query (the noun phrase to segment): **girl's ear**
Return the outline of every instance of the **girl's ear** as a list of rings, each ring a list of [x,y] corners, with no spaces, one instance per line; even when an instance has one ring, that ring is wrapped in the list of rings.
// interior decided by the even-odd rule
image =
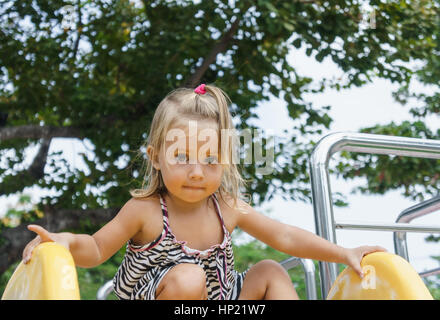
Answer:
[[[154,148],[150,145],[148,145],[146,152],[148,157],[152,163],[153,167],[157,170],[160,170],[159,161],[158,163],[157,155],[155,152]]]

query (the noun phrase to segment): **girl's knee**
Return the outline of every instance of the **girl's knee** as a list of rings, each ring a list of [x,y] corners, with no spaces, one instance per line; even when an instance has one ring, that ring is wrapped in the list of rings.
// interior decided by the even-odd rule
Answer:
[[[203,269],[198,265],[186,263],[182,263],[169,270],[167,274],[161,282],[161,284],[158,288],[159,294],[165,297],[175,299],[204,299],[207,297],[206,280],[206,275]]]
[[[269,259],[260,261],[250,268],[249,272],[246,275],[242,290],[239,299],[297,299],[297,295],[294,288],[290,277],[287,272],[278,262]]]
[[[281,265],[281,264],[273,260],[269,259],[265,259],[257,263],[255,266],[259,268],[261,272],[266,274],[273,278],[274,276],[289,277],[288,273],[287,272]]]

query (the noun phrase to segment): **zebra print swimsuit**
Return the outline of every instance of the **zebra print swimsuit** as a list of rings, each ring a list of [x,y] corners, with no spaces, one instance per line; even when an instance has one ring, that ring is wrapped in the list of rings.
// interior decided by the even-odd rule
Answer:
[[[212,194],[212,199],[224,233],[224,238],[221,244],[216,244],[203,251],[190,248],[186,246],[186,241],[178,241],[169,226],[167,205],[164,198],[160,194],[160,200],[163,216],[163,230],[157,239],[145,245],[134,245],[130,239],[127,243],[125,256],[113,280],[114,292],[119,299],[135,299],[150,300],[155,299],[157,287],[168,271],[180,263],[191,263],[201,266],[205,272],[208,299],[238,299],[247,270],[241,273],[234,270],[234,259],[230,234],[225,226],[216,195]]]

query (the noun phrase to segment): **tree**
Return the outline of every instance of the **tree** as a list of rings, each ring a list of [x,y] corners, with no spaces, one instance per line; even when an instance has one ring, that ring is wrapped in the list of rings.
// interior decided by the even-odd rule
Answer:
[[[129,196],[127,190],[140,185],[142,157],[136,157],[139,146],[146,137],[154,110],[165,94],[179,86],[193,87],[201,82],[214,84],[224,89],[234,102],[230,110],[241,122],[236,129],[253,128],[250,124],[259,103],[273,96],[282,98],[286,102],[289,115],[294,121],[293,135],[279,140],[275,148],[274,172],[266,175],[258,174],[255,164],[243,166],[243,175],[249,180],[254,202],[260,203],[271,198],[276,191],[295,200],[310,201],[307,161],[314,144],[313,140],[332,120],[326,113],[330,106],[315,106],[306,101],[304,94],[322,92],[331,86],[341,89],[362,85],[379,77],[402,84],[401,96],[405,94],[411,79],[422,74],[433,84],[438,61],[431,56],[438,43],[438,3],[434,1],[419,1],[419,7],[408,1],[369,1],[369,8],[375,12],[375,28],[364,28],[365,15],[362,4],[352,0],[240,1],[105,1],[79,0],[73,1],[7,1],[0,4],[1,19],[0,38],[0,195],[11,195],[33,187],[54,191],[55,195],[43,197],[37,208],[44,216],[33,220],[54,232],[81,227],[87,221],[96,228],[113,217]],[[298,74],[286,59],[289,49],[302,47],[319,62],[328,56],[346,73],[342,80],[322,79],[319,86],[312,85],[312,78]],[[23,247],[34,236],[22,225],[12,228],[2,227],[0,249],[0,273],[19,258]],[[85,142],[93,152],[93,158],[79,153],[89,170],[73,169],[61,156],[50,151],[51,141],[61,138],[74,138]],[[416,72],[403,63],[413,59],[423,61],[432,78],[420,70]],[[25,152],[29,147],[39,147],[38,152],[29,166],[24,166]],[[426,110],[434,111],[438,95],[426,99]],[[346,167],[344,173],[348,179],[351,173]]]
[[[378,125],[368,128],[361,128],[361,132],[428,139],[438,139],[440,135],[440,130],[435,131],[425,123],[425,117],[430,116],[438,117],[440,106],[440,93],[439,86],[440,72],[438,67],[440,63],[439,53],[440,45],[440,20],[439,16],[440,6],[439,1],[402,1],[393,5],[395,11],[400,13],[395,19],[389,21],[388,28],[395,31],[388,37],[394,38],[395,50],[391,50],[394,61],[398,62],[411,70],[408,78],[399,81],[400,87],[393,95],[402,105],[410,107],[409,112],[414,117],[414,121],[405,121],[401,123],[392,122],[385,125]],[[359,154],[345,154],[346,162],[340,166],[340,172],[345,179],[350,179],[360,175],[367,177],[367,186],[358,188],[359,192],[383,194],[389,190],[402,189],[404,196],[417,200],[423,200],[427,196],[435,195],[439,192],[440,182],[439,177],[440,161],[429,159],[407,158],[398,156],[394,157]],[[425,87],[425,92],[415,88],[413,83],[417,81]]]

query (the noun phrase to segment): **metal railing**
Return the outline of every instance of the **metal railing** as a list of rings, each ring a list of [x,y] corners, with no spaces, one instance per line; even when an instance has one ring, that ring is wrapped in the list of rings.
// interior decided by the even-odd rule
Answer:
[[[440,227],[432,227],[409,225],[404,223],[388,224],[336,223],[334,218],[328,167],[329,160],[334,153],[341,151],[346,151],[364,153],[394,155],[424,158],[440,159],[440,141],[424,139],[379,135],[361,133],[340,132],[330,134],[322,138],[316,145],[310,158],[310,172],[315,224],[317,234],[331,242],[336,243],[335,228],[344,228],[392,231],[435,232],[440,232]],[[319,261],[322,298],[326,297],[338,274],[337,264]]]
[[[406,209],[401,212],[396,220],[396,223],[409,223],[415,219],[440,210],[440,195],[433,198],[422,202]],[[395,252],[403,258],[409,261],[408,249],[407,242],[406,232],[399,232],[395,231],[393,235],[394,244]],[[440,268],[436,268],[430,270],[419,273],[420,277],[426,277],[438,274],[440,274]]]
[[[296,257],[291,257],[287,259],[280,262],[280,265],[284,267],[285,270],[288,270],[297,266],[300,264],[302,265],[305,276],[306,294],[308,300],[317,300],[317,292],[315,278],[315,267],[313,261],[309,259],[304,259]]]
[[[97,300],[106,300],[107,296],[113,291],[113,280],[109,280],[102,286],[98,289],[97,296]]]
[[[295,257],[291,257],[280,262],[280,264],[285,270],[289,270],[301,264],[305,275],[306,295],[308,300],[317,300],[317,292],[315,280],[315,267],[312,260],[308,259],[303,259]],[[97,296],[97,300],[106,300],[108,295],[113,291],[113,280],[109,280],[102,286],[98,289]]]

